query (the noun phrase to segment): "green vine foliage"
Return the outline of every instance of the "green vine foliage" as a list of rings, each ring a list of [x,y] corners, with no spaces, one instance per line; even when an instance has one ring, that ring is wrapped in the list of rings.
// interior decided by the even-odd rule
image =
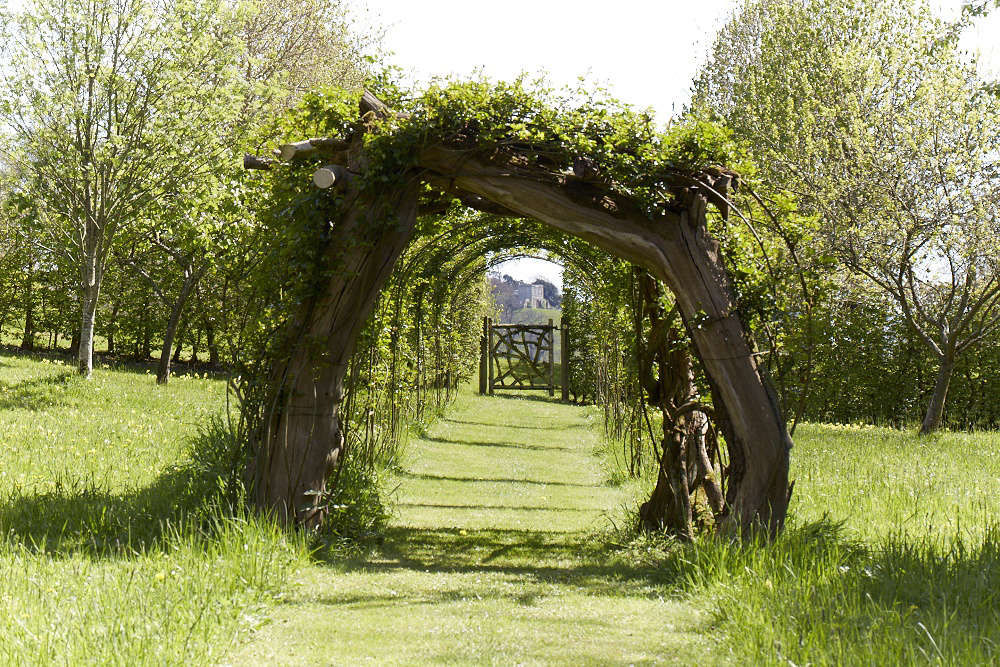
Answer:
[[[577,360],[571,387],[576,395],[602,404],[609,438],[621,442],[636,475],[641,464],[649,421],[636,377],[636,342],[643,333],[635,321],[637,295],[630,267],[579,240],[566,238],[535,222],[486,216],[453,205],[445,214],[421,217],[415,239],[400,261],[360,339],[347,379],[347,397],[342,411],[348,442],[347,464],[371,474],[395,460],[407,431],[436,414],[454,394],[455,386],[476,370],[482,317],[490,310],[483,276],[497,258],[540,249],[561,260],[578,276],[589,278],[586,302],[570,299],[568,312]],[[441,80],[413,98],[387,82],[376,90],[394,112],[385,118],[356,118],[360,93],[333,89],[311,93],[280,124],[285,142],[315,136],[360,137],[367,164],[358,181],[360,197],[376,203],[387,192],[400,191],[413,176],[421,152],[430,145],[464,149],[486,160],[517,158],[538,173],[560,179],[582,155],[613,191],[634,201],[652,217],[671,204],[670,186],[694,171],[718,165],[739,165],[740,150],[724,127],[707,117],[693,117],[660,130],[651,114],[620,103],[601,91],[558,91],[522,78],[510,83]],[[328,236],[345,216],[338,192],[304,189],[321,156],[287,164],[257,193],[266,204],[261,217],[269,248],[260,261],[256,316],[245,329],[242,348],[249,351],[239,391],[244,404],[263,404],[267,369],[282,349],[282,328],[339,267],[323,265]],[[394,222],[388,214],[369,221],[350,243],[371,244]],[[440,201],[440,195],[428,189],[426,199]]]
[[[653,464],[654,438],[647,427],[655,415],[647,408],[639,382],[638,369],[638,353],[642,331],[637,330],[638,297],[634,266],[615,258],[607,257],[586,267],[567,265],[564,271],[563,319],[570,322],[570,378],[571,394],[575,399],[595,403],[602,411],[605,437],[619,457],[619,469],[626,470],[633,476],[641,475],[644,465]]]
[[[349,464],[369,475],[395,460],[407,432],[431,419],[453,396],[457,385],[475,374],[482,318],[492,312],[483,277],[499,258],[542,250],[566,264],[564,318],[572,324],[574,360],[570,389],[576,398],[601,404],[609,439],[620,443],[634,475],[645,463],[655,432],[637,382],[636,349],[644,332],[636,317],[638,299],[633,268],[578,240],[564,237],[536,223],[475,213],[454,204],[444,213],[420,217],[416,237],[397,265],[360,340],[348,374],[347,399],[343,407]],[[380,193],[398,191],[413,175],[420,153],[430,145],[464,149],[487,160],[515,156],[556,179],[574,168],[574,159],[584,155],[613,190],[636,201],[652,217],[671,203],[668,187],[682,174],[719,165],[738,169],[744,182],[753,182],[756,171],[726,126],[706,111],[695,109],[663,130],[648,113],[617,102],[601,91],[556,91],[523,78],[510,83],[441,80],[414,96],[388,82],[375,87],[394,113],[383,119],[356,117],[360,92],[325,90],[311,93],[279,123],[284,142],[315,136],[348,137],[360,130],[367,164],[359,178],[360,196],[376,202]],[[824,320],[824,300],[832,297],[822,254],[808,255],[817,220],[800,214],[790,196],[780,201],[759,200],[745,192],[734,197],[735,213],[726,222],[717,216],[710,221],[712,233],[722,240],[743,316],[758,336],[763,367],[775,381],[786,410],[807,417],[829,410],[810,393],[822,390],[827,397],[842,389],[812,381],[824,361],[822,342],[834,334]],[[262,252],[247,266],[253,270],[252,307],[237,339],[245,361],[238,393],[245,402],[261,401],[263,371],[281,344],[282,327],[338,267],[321,262],[330,234],[343,218],[343,202],[335,190],[315,191],[308,184],[321,156],[284,165],[267,179],[249,175],[245,197],[259,200]],[[371,244],[394,222],[388,215],[377,217],[348,243]],[[424,200],[441,203],[442,196],[428,187]]]
[[[693,118],[688,122],[672,125],[665,131],[658,128],[651,112],[638,110],[611,97],[604,90],[554,90],[541,81],[529,81],[525,76],[512,82],[442,80],[429,86],[422,94],[410,98],[389,82],[375,87],[395,113],[383,120],[370,120],[363,145],[369,160],[362,187],[374,194],[400,182],[416,164],[421,150],[432,145],[469,149],[489,157],[513,150],[557,174],[573,168],[574,158],[585,155],[616,190],[643,205],[651,215],[671,199],[663,187],[679,175],[713,166],[740,167],[740,150],[725,127],[708,118]],[[348,137],[356,125],[358,92],[327,90],[309,94],[282,126],[286,140],[293,141],[308,136]]]

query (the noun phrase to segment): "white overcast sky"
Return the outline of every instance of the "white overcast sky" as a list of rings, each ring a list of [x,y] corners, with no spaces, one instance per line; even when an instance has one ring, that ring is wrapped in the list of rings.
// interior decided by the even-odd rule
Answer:
[[[366,20],[385,28],[385,46],[394,53],[392,60],[420,82],[436,75],[467,74],[479,69],[494,79],[509,79],[523,72],[547,72],[554,85],[574,84],[581,75],[608,86],[617,97],[638,107],[652,106],[663,121],[687,101],[690,82],[711,43],[714,34],[737,4],[736,0],[616,0],[612,2],[588,0],[506,0],[500,3],[469,0],[368,0]],[[975,29],[966,41],[968,47],[980,50],[994,73],[1000,71],[1000,11]],[[561,285],[561,270],[550,263],[526,258],[501,265],[499,269],[525,281],[540,275]],[[962,0],[935,0],[944,12],[958,12]]]

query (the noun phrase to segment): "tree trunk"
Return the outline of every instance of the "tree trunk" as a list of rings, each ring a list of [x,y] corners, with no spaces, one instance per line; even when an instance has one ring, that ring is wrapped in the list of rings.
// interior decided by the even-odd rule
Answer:
[[[656,484],[650,499],[639,508],[639,529],[664,531],[682,540],[688,540],[692,538],[691,481],[687,473],[690,458],[689,445],[697,434],[694,422],[688,423],[686,416],[677,417],[675,411],[679,406],[697,399],[690,354],[682,343],[683,336],[677,327],[677,319],[661,307],[661,288],[649,273],[636,267],[633,272],[637,289],[633,324],[637,340],[642,341],[644,321],[649,320],[649,337],[635,349],[639,381],[647,401],[661,411],[663,436]],[[641,467],[641,461],[636,457],[630,467],[634,475]]]
[[[709,433],[713,435],[714,452],[718,445],[714,430],[710,430],[707,418],[696,413],[691,417],[702,417],[702,423],[697,425],[697,432],[690,442],[693,446],[689,448],[689,459],[694,459],[696,474],[696,479],[691,488],[695,489],[699,486],[704,490],[708,504],[714,516],[718,517],[722,516],[725,508],[725,499],[718,479],[721,472],[716,470],[713,462],[713,458],[709,453],[706,441]]]
[[[177,331],[173,337],[176,341],[176,345],[173,346],[173,352],[171,362],[175,364],[181,362],[181,355],[185,338],[188,332],[188,324],[186,319],[182,319],[180,325],[177,327]]]
[[[103,271],[94,249],[89,247],[85,253],[81,274],[81,310],[80,343],[77,351],[78,373],[88,379],[92,376],[93,364],[94,334],[98,301],[102,283]]]
[[[185,279],[180,293],[172,306],[171,313],[166,330],[160,356],[157,372],[156,383],[161,386],[168,383],[170,373],[171,355],[173,344],[181,319],[182,312],[187,300],[195,286],[200,279],[204,271],[195,271],[190,266],[185,272]],[[182,344],[182,335],[178,340],[178,354]]]
[[[108,319],[107,332],[107,352],[110,356],[116,353],[116,333],[118,326],[117,320],[122,302],[120,297],[115,301]]]
[[[144,312],[142,334],[137,355],[138,360],[145,361],[150,359],[152,350],[152,328],[148,319],[149,309],[145,309]]]
[[[920,431],[922,435],[928,434],[938,430],[941,426],[948,392],[955,365],[954,354],[943,356],[940,360],[935,384]]]
[[[217,368],[219,365],[220,358],[218,346],[215,337],[215,328],[211,323],[205,322],[206,344],[209,351],[209,365],[213,368]]]
[[[473,151],[430,147],[415,159],[428,181],[444,190],[461,193],[483,209],[530,217],[595,244],[647,269],[671,288],[713,388],[714,408],[727,425],[724,431],[735,471],[730,478],[730,502],[720,530],[746,536],[763,530],[772,537],[783,525],[789,496],[788,465],[791,443],[775,398],[765,384],[748,341],[748,333],[739,316],[717,242],[709,236],[706,223],[708,196],[717,201],[720,184],[709,174],[702,175],[717,186],[706,190],[689,183],[677,186],[669,209],[653,214],[604,186],[544,173],[521,175],[527,170],[481,161]],[[412,190],[384,193],[381,202],[362,202],[349,184],[342,200],[351,206],[331,228],[323,272],[336,265],[322,289],[287,326],[288,343],[270,370],[269,392],[251,444],[256,454],[250,470],[257,506],[274,512],[279,519],[311,526],[322,521],[321,499],[328,474],[342,458],[343,440],[339,419],[344,375],[361,329],[393,265],[413,233],[419,180],[411,177]],[[390,204],[398,214],[397,224],[386,228],[382,222]],[[358,244],[366,229],[377,231]]]
[[[81,312],[81,321],[79,347],[77,352],[78,372],[83,377],[88,378],[92,377],[93,361],[94,327],[95,328],[98,289],[94,288],[86,289],[82,299]]]
[[[201,338],[201,331],[196,328],[191,336],[192,347],[191,356],[191,364],[198,364],[199,360],[198,357]]]
[[[397,208],[398,222],[371,243],[359,244],[355,238],[380,225],[386,206],[353,207],[333,229],[321,271],[334,264],[338,267],[320,293],[304,305],[300,313],[287,324],[288,352],[270,370],[270,393],[254,448],[256,454],[249,471],[257,507],[274,513],[279,521],[312,527],[320,524],[326,512],[319,506],[328,477],[342,460],[344,441],[340,418],[344,376],[355,349],[357,336],[375,305],[379,291],[411,237],[415,225],[417,192],[415,187],[403,194]]]
[[[683,540],[689,540],[691,536],[691,519],[690,490],[687,482],[685,454],[685,432],[682,424],[672,424],[665,420],[663,425],[664,429],[663,452],[659,462],[657,482],[651,497],[640,508],[639,515],[640,527],[647,530],[661,530]]]
[[[690,189],[679,193],[671,211],[651,218],[646,212],[598,187],[576,182],[558,185],[511,174],[509,170],[476,160],[464,151],[435,148],[422,153],[420,163],[448,178],[451,186],[480,196],[518,214],[533,218],[591,242],[647,269],[671,288],[709,380],[714,386],[717,412],[728,416],[729,431],[725,433],[731,459],[744,462],[730,479],[728,508],[719,530],[747,536],[762,528],[772,537],[782,528],[790,493],[788,481],[789,457],[792,444],[773,392],[766,385],[748,341],[750,336],[739,316],[718,243],[709,235],[706,222],[707,195]]]
[[[34,292],[33,286],[34,282],[34,275],[29,273],[25,294],[25,324],[20,349],[26,351],[30,351],[34,349]]]

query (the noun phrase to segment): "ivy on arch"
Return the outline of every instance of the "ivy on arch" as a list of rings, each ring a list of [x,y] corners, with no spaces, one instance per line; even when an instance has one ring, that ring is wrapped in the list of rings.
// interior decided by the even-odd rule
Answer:
[[[276,149],[277,160],[247,156],[245,166],[274,172],[271,200],[275,218],[298,230],[289,248],[290,266],[301,278],[285,297],[278,333],[264,349],[260,375],[242,408],[253,458],[249,472],[256,504],[287,521],[314,527],[323,521],[322,493],[341,459],[344,444],[339,412],[343,399],[345,371],[363,323],[404,249],[414,240],[430,238],[437,222],[458,204],[502,220],[531,219],[559,232],[588,242],[642,268],[668,287],[711,387],[714,420],[725,437],[730,455],[730,482],[720,529],[744,536],[761,528],[772,535],[782,527],[789,497],[788,458],[791,442],[775,399],[759,372],[719,249],[705,223],[711,206],[725,219],[729,212],[728,192],[738,186],[737,174],[717,165],[729,163],[732,147],[725,130],[701,121],[660,132],[649,116],[597,94],[584,101],[527,86],[522,80],[505,85],[474,81],[439,83],[413,99],[387,88],[391,108],[369,91],[359,96],[330,91],[312,95],[290,121],[289,137],[318,136],[285,144]],[[683,491],[668,482],[666,493],[678,500]]]

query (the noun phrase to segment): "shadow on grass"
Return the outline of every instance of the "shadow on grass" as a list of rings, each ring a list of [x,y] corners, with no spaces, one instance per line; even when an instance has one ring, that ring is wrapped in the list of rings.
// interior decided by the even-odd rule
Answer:
[[[429,508],[436,509],[477,510],[507,510],[530,511],[561,512],[592,513],[598,513],[604,510],[600,509],[581,508],[554,506],[497,505],[467,504],[444,504],[400,502],[400,506]]]
[[[426,436],[419,439],[426,441],[455,445],[482,447],[493,447],[541,451],[563,450],[573,451],[576,449],[571,447],[536,445],[511,443],[502,443],[490,441],[478,441],[462,440],[438,437],[430,437]]]
[[[840,662],[865,664],[866,651],[875,644],[904,657],[903,664],[940,657],[947,664],[995,664],[1000,637],[1000,530],[991,530],[981,541],[957,540],[946,548],[892,537],[880,545],[862,545],[845,537],[839,525],[828,520],[790,527],[775,543],[738,543],[711,537],[686,545],[661,537],[635,537],[624,544],[614,544],[615,536],[514,529],[424,529],[400,527],[390,529],[381,550],[373,557],[338,564],[349,571],[454,575],[479,581],[479,575],[501,575],[512,585],[492,587],[486,595],[529,604],[538,596],[553,595],[550,585],[566,585],[589,595],[617,597],[711,596],[710,606],[716,610],[713,625],[733,642],[736,655],[773,655],[776,646],[799,664],[847,650]],[[450,584],[420,587],[409,598],[394,591],[332,595],[318,601],[331,605],[386,607],[406,603],[425,604],[469,597],[461,578]]]
[[[174,470],[161,476],[150,486],[126,493],[111,493],[93,483],[64,486],[57,483],[56,490],[37,493],[11,492],[0,507],[0,527],[7,540],[19,542],[29,549],[60,555],[83,553],[97,557],[121,555],[131,550],[144,551],[155,546],[163,537],[166,526],[177,523],[198,505],[184,496],[193,481],[186,470]]]
[[[491,397],[512,400],[523,400],[559,404],[563,402],[557,397],[535,392],[541,392],[546,390],[532,390],[510,391],[497,390]]]
[[[485,422],[464,420],[449,418],[444,418],[440,421],[444,423],[449,423],[478,426],[482,426],[509,429],[525,429],[534,430],[557,431],[562,431],[569,430],[564,426],[543,426],[527,425],[505,424],[500,424]]]
[[[221,506],[238,507],[231,491],[219,481],[230,477],[234,464],[220,421],[210,423],[195,441],[195,458],[179,466],[171,466],[148,487],[111,491],[94,482],[75,481],[68,483],[57,481],[53,490],[32,493],[16,488],[0,500],[0,535],[9,542],[18,543],[31,550],[62,556],[81,553],[94,557],[114,557],[161,547],[166,533],[181,527],[192,528],[219,515],[213,512]]]
[[[131,373],[145,377],[156,372],[159,360],[151,359],[142,360],[125,355],[94,351],[94,367],[101,370],[103,365],[112,370]],[[75,366],[76,358],[68,349],[60,348],[55,350],[39,349],[27,351],[15,346],[0,346],[0,354],[13,358],[21,358],[33,360],[45,360],[58,361]],[[216,379],[227,379],[231,376],[228,370],[200,361],[181,360],[171,362],[171,377],[180,377],[196,374]],[[70,375],[76,375],[71,370]],[[0,361],[0,366],[5,365]]]
[[[583,543],[584,536],[577,533],[508,529],[425,529],[396,527],[389,530],[377,558],[368,560],[355,560],[344,564],[348,570],[391,572],[408,571],[457,575],[498,573],[514,577],[519,585],[496,591],[498,596],[531,598],[538,593],[530,588],[535,584],[569,584],[595,594],[619,596],[631,595],[654,596],[661,593],[650,589],[652,585],[668,583],[656,567],[635,567],[608,561],[603,550]],[[400,603],[400,598],[376,593],[352,599],[332,597],[326,601],[331,604],[371,603],[391,605]],[[443,602],[448,600],[449,591],[441,591]],[[420,597],[425,599],[428,591],[421,591]]]
[[[23,410],[38,411],[67,403],[64,391],[77,376],[71,371],[63,371],[57,374],[38,378],[30,379],[15,383],[6,383],[0,380],[0,410]]]
[[[519,484],[545,486],[590,488],[595,488],[593,484],[528,479],[506,478],[466,477],[447,476],[417,473],[406,471],[401,471],[395,474],[401,477],[439,482],[444,481],[466,483],[486,483]]]

